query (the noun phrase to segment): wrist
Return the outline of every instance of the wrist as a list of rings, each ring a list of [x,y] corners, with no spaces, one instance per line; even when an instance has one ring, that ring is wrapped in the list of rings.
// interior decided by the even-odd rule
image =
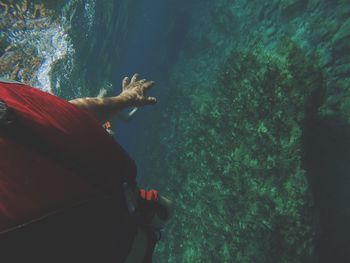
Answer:
[[[134,100],[133,96],[132,96],[129,94],[123,94],[123,93],[119,95],[115,98],[118,100],[119,100],[121,105],[123,105],[123,109],[125,107],[129,107],[133,106],[133,103],[132,103]]]

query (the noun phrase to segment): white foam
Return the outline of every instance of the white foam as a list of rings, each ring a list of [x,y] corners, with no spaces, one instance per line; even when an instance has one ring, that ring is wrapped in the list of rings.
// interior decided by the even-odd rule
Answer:
[[[73,54],[74,50],[69,37],[62,26],[57,23],[50,23],[47,28],[10,32],[9,37],[11,44],[20,48],[25,52],[33,47],[36,51],[35,55],[43,61],[38,70],[36,79],[36,83],[31,83],[44,91],[52,92],[50,77],[52,68],[57,61]]]
[[[65,4],[62,6],[60,19],[54,22],[48,18],[32,19],[28,19],[26,22],[33,25],[31,29],[17,30],[10,28],[7,33],[8,39],[11,45],[16,47],[26,53],[25,56],[34,56],[42,60],[37,71],[31,80],[29,84],[37,87],[44,91],[51,92],[54,90],[59,90],[61,79],[70,79],[70,74],[73,70],[76,62],[73,56],[75,52],[72,41],[68,33],[72,28],[72,20],[81,5],[80,0],[67,0]],[[83,15],[86,22],[80,25],[86,33],[87,39],[92,32],[95,19],[96,0],[85,0],[83,7]],[[64,67],[60,69],[59,76],[55,77],[54,83],[51,83],[51,77],[53,66],[61,59]],[[75,87],[74,93],[81,93],[81,87]],[[32,65],[23,65],[29,67]]]
[[[85,10],[84,15],[86,18],[88,22],[87,25],[87,29],[90,33],[92,28],[92,27],[94,23],[95,12],[96,6],[95,0],[87,0],[85,3]]]
[[[74,51],[72,44],[71,44],[68,36],[61,26],[56,27],[48,29],[43,35],[44,37],[42,43],[37,47],[38,53],[43,55],[44,61],[38,71],[37,77],[39,88],[52,93],[51,86],[50,76],[53,65],[59,60],[62,59],[68,55],[71,56]]]

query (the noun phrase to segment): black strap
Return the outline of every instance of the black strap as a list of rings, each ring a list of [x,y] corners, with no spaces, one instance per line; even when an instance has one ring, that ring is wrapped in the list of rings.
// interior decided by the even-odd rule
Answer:
[[[12,124],[13,124],[16,118],[15,113],[13,110],[8,107],[6,103],[2,100],[0,100],[0,129],[3,128],[8,127]]]
[[[150,227],[148,228],[147,229],[147,234],[148,238],[147,247],[146,251],[145,256],[142,263],[152,263],[153,256],[156,244],[161,238],[161,231],[158,229],[154,229]]]

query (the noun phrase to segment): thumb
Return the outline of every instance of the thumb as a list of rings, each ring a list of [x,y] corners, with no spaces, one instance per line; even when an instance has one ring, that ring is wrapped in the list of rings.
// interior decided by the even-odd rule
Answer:
[[[122,81],[122,90],[123,90],[129,85],[130,81],[128,77],[125,77]]]

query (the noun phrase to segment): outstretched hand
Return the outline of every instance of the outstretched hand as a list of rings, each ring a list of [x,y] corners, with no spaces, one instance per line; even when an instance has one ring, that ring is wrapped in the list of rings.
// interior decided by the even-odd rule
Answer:
[[[147,105],[155,104],[157,102],[155,97],[149,97],[145,96],[145,94],[153,85],[154,87],[154,82],[152,81],[148,81],[144,79],[139,80],[139,74],[134,74],[130,81],[128,77],[124,78],[122,82],[122,91],[118,97],[123,98],[126,102],[128,106],[133,107],[139,107]]]
[[[104,97],[101,93],[98,97],[88,98],[79,98],[69,101],[78,107],[83,109],[89,112],[97,118],[102,123],[111,120],[114,116],[118,115],[121,110],[128,107],[134,107],[134,109],[128,114],[127,119],[133,115],[139,107],[156,103],[156,98],[150,97],[145,96],[145,93],[154,85],[154,81],[148,81],[145,79],[139,80],[139,75],[135,74],[130,81],[128,77],[125,77],[122,82],[122,92],[118,96],[108,97]]]

